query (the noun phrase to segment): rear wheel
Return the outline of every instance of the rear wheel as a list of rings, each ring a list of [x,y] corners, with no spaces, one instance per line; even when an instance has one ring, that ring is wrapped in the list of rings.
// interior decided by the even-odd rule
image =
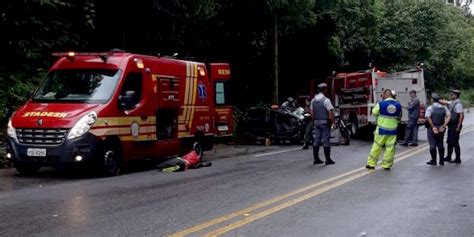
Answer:
[[[349,119],[349,123],[351,124],[350,129],[351,134],[350,134],[352,138],[354,138],[356,137],[359,130],[359,128],[358,119],[356,114],[351,114],[350,118]]]
[[[38,172],[41,167],[37,165],[29,164],[30,165],[22,164],[14,164],[14,166],[18,173],[23,176],[31,176],[37,174]]]

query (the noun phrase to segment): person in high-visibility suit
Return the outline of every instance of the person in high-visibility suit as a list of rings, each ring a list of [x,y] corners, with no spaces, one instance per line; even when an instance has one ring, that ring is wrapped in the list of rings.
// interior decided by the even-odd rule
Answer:
[[[392,90],[386,89],[383,93],[383,101],[379,102],[372,110],[372,114],[376,117],[377,125],[374,135],[374,141],[366,166],[367,169],[375,169],[378,160],[383,147],[385,147],[384,157],[381,166],[386,170],[390,170],[394,162],[395,150],[397,139],[397,128],[401,118],[402,110],[401,104],[393,98]]]

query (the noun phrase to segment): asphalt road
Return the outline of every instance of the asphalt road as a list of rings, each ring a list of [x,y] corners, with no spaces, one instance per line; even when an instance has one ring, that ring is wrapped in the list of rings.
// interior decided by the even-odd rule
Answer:
[[[48,170],[41,172],[39,176],[28,178],[17,176],[13,170],[0,170],[0,236],[36,235],[41,236],[183,236],[217,235],[230,236],[474,236],[474,142],[474,118],[469,113],[461,140],[463,164],[459,165],[448,164],[443,167],[431,167],[424,164],[430,158],[425,144],[415,148],[397,148],[397,162],[391,171],[378,170],[369,172],[363,169],[371,143],[362,141],[352,141],[350,146],[333,147],[334,166],[312,166],[311,150],[301,150],[296,147],[277,147],[252,154],[238,153],[234,156],[221,155],[226,149],[208,155],[213,161],[212,167],[178,173],[161,173],[155,170],[137,170],[125,175],[109,178],[97,178],[72,175]],[[425,136],[419,136],[423,143]]]

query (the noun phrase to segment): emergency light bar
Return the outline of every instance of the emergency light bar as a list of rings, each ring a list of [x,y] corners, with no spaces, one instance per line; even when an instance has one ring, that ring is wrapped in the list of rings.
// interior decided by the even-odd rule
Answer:
[[[100,57],[109,56],[113,55],[113,52],[74,52],[70,51],[72,52],[55,52],[51,55],[53,56],[60,57],[67,57],[84,56],[95,56]]]

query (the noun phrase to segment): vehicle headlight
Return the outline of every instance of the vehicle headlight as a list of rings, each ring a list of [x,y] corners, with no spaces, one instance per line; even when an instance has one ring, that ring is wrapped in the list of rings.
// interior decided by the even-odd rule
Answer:
[[[17,138],[16,133],[16,131],[12,124],[12,120],[10,119],[8,123],[7,129],[7,133],[9,137],[16,139]]]
[[[97,113],[95,112],[91,112],[81,118],[73,127],[70,131],[68,135],[67,139],[71,139],[79,137],[83,135],[89,131],[92,126],[97,120]]]

